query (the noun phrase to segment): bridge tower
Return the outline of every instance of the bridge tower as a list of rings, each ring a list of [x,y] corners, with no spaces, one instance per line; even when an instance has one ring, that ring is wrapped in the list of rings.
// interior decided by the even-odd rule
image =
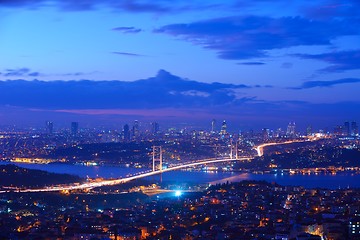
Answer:
[[[239,158],[238,153],[238,141],[236,141],[235,149],[236,153],[235,156],[237,160]]]
[[[238,141],[235,142],[235,144],[234,146],[231,138],[230,143],[230,159],[233,159],[234,152],[235,150],[235,159],[238,159]]]
[[[152,156],[153,166],[153,171],[157,170],[156,169],[156,162],[159,162],[159,169],[161,172],[163,168],[162,167],[163,156],[162,155],[162,147],[160,146],[153,146]]]

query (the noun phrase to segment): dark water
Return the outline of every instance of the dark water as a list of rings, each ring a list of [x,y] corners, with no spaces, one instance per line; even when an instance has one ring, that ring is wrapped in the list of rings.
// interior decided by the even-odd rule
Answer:
[[[257,174],[247,173],[225,172],[204,172],[182,171],[174,171],[170,172],[162,173],[162,180],[180,183],[184,182],[197,183],[214,183],[235,182],[246,180],[264,180],[270,182],[275,182],[281,185],[288,185],[303,186],[309,188],[318,188],[316,187],[333,189],[350,187],[353,188],[360,188],[360,174],[344,173],[339,173],[335,175],[329,174],[294,175],[286,174]],[[78,175],[82,177],[88,176],[92,178],[96,177],[113,178],[125,177],[127,174],[132,173],[141,172],[148,169],[142,169],[111,166],[86,166],[62,164],[32,164],[16,163],[15,165],[26,168],[33,169],[37,169],[57,173],[64,173]],[[161,176],[155,176],[147,178],[150,179],[158,180]],[[8,164],[6,163],[0,163],[1,164]]]
[[[216,172],[218,173],[196,172],[177,171],[175,172],[170,172],[164,173],[162,177],[163,181],[175,181],[179,182],[186,181],[191,182],[210,183],[215,184],[215,183],[238,182],[245,180],[263,180],[269,182],[275,182],[281,185],[290,186],[303,186],[307,188],[327,188],[332,189],[352,187],[353,188],[360,188],[360,174],[343,173],[339,173],[335,175],[327,174],[298,175],[282,174],[262,174],[242,173]]]
[[[124,177],[128,174],[144,171],[144,169],[136,168],[117,167],[113,166],[92,166],[76,165],[56,163],[52,164],[38,164],[16,163],[0,163],[1,164],[12,164],[16,165],[20,167],[31,169],[36,169],[55,173],[68,174],[77,175],[81,177],[87,177],[93,178],[98,177],[111,178],[115,178]]]

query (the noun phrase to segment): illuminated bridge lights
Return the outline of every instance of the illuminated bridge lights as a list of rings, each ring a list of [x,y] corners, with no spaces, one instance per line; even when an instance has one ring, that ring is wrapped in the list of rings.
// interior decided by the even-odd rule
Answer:
[[[114,185],[120,184],[134,180],[155,175],[162,173],[181,169],[205,164],[214,163],[233,161],[248,161],[254,158],[251,157],[234,158],[232,156],[224,158],[212,158],[199,160],[184,164],[177,165],[163,169],[151,171],[142,172],[138,174],[134,174],[124,178],[113,179],[109,180],[110,179],[99,180],[101,181],[82,183],[84,184],[75,183],[68,185],[57,186],[34,189],[18,189],[6,190],[0,191],[0,193],[4,193],[12,191],[21,192],[43,192],[62,191],[66,191],[86,189],[90,189],[98,187]],[[294,140],[290,141],[278,143],[265,143],[253,148],[257,150],[258,156],[263,156],[263,148],[267,146],[287,144],[298,142],[305,142],[303,141]]]
[[[226,158],[217,159],[215,158],[202,160],[172,167],[160,170],[150,171],[128,177],[110,180],[103,180],[95,182],[89,182],[81,184],[75,184],[59,186],[48,187],[35,189],[16,189],[15,192],[46,192],[63,191],[61,192],[75,190],[88,189],[105,186],[117,185],[134,180],[155,175],[162,173],[195,166],[200,165],[211,163],[225,162],[230,161],[243,161],[253,159],[248,157],[244,158],[240,158],[236,159]],[[8,190],[0,191],[0,193],[10,192]]]

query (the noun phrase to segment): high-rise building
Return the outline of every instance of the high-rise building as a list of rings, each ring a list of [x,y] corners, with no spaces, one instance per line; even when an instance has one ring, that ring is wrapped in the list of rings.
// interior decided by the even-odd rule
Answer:
[[[132,131],[133,133],[133,137],[136,139],[139,135],[140,134],[139,129],[139,122],[140,121],[136,120],[135,119]]]
[[[296,133],[295,130],[296,126],[295,122],[290,122],[287,127],[287,130],[286,135],[289,137],[294,137]]]
[[[157,122],[154,122],[150,125],[152,125],[152,134],[155,135],[159,133],[159,128],[160,130],[159,125]]]
[[[221,135],[225,135],[227,131],[227,125],[225,119],[222,124],[220,133]]]
[[[130,129],[128,124],[125,124],[123,128],[123,133],[124,141],[129,141],[130,139]]]
[[[278,137],[283,137],[284,135],[284,133],[282,129],[280,128],[278,128],[275,132],[275,137],[280,138]]]
[[[312,127],[313,126],[309,125],[306,130],[307,132],[307,136],[313,135],[312,134]]]
[[[78,134],[79,127],[79,123],[77,122],[72,122],[71,125],[71,133],[74,137],[75,136]]]
[[[337,125],[339,126],[335,126],[334,130],[334,134],[338,136],[345,135],[344,130],[344,126],[342,125]]]
[[[262,130],[263,140],[266,141],[270,139],[270,129],[268,128],[263,128]]]
[[[248,137],[251,138],[253,138],[255,134],[254,135],[254,130],[252,129],[250,129],[248,133]]]
[[[356,136],[358,133],[358,127],[356,122],[354,120],[352,123],[351,121],[351,126],[350,135],[352,136]]]
[[[211,133],[215,133],[216,127],[216,121],[214,118],[211,123]]]
[[[345,122],[344,124],[344,128],[343,131],[344,129],[343,135],[350,136],[351,134],[350,122]]]
[[[46,132],[49,134],[53,134],[53,122],[49,121],[47,121],[46,124]]]
[[[355,121],[349,122],[351,121],[347,121],[345,122],[344,123],[343,131],[342,135],[347,136],[355,136],[359,133],[358,130],[358,126],[356,122]]]

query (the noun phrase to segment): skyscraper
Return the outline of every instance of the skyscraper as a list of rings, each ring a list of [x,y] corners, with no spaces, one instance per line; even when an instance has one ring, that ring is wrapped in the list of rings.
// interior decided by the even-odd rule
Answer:
[[[152,134],[155,135],[159,133],[159,124],[156,122],[154,122],[150,125],[152,125]]]
[[[309,125],[306,130],[307,132],[307,136],[310,136],[312,133],[312,127],[313,126]]]
[[[337,125],[339,126],[335,126],[334,130],[334,134],[338,136],[344,135],[344,126],[342,125]]]
[[[351,134],[350,122],[345,122],[344,125],[344,130],[343,135],[350,136]]]
[[[348,121],[344,123],[343,135],[348,136],[356,136],[358,133],[358,127],[356,122],[355,121],[349,122],[351,121]]]
[[[221,135],[225,135],[227,131],[227,125],[225,119],[222,124],[220,133]]]
[[[354,121],[352,122],[351,123],[351,133],[350,131],[351,136],[356,136],[358,133],[358,127],[356,122]]]
[[[139,131],[139,122],[140,121],[136,120],[135,119],[132,131],[133,133],[133,137],[134,139],[138,138],[139,134],[140,134]]]
[[[46,132],[49,134],[53,134],[53,122],[49,121],[47,121],[46,124]]]
[[[211,133],[215,133],[216,124],[216,120],[214,118],[211,123]]]
[[[294,137],[296,132],[295,133],[295,129],[296,125],[295,122],[290,122],[287,127],[287,130],[286,135],[289,137]]]
[[[262,130],[263,140],[266,141],[270,139],[270,129],[268,128],[263,128]]]
[[[129,141],[130,139],[130,132],[129,125],[127,124],[125,124],[123,128],[123,131],[124,141]]]
[[[75,136],[78,134],[79,123],[77,122],[72,122],[71,125],[71,133],[74,137]]]

